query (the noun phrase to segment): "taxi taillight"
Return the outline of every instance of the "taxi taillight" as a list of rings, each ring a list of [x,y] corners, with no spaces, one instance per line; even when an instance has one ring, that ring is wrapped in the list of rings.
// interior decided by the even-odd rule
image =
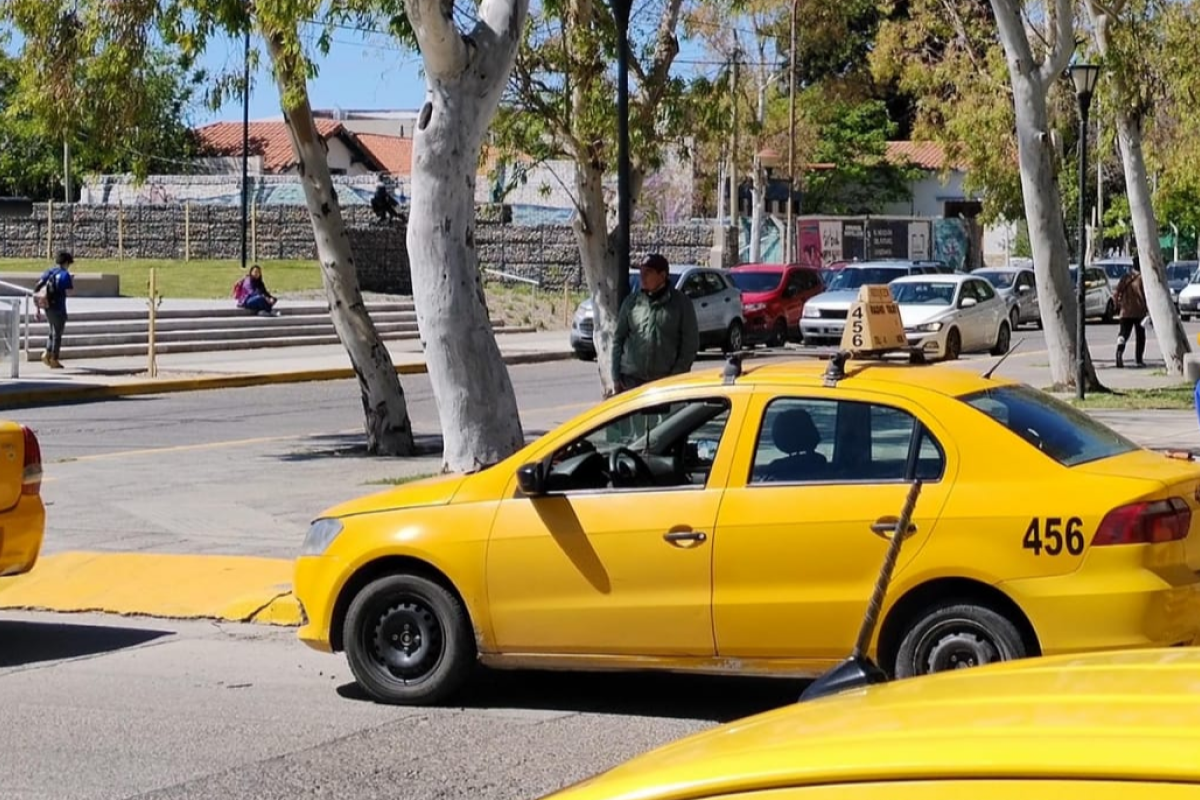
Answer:
[[[23,428],[24,436],[24,454],[22,488],[22,495],[36,495],[40,493],[43,473],[41,462],[40,444],[32,429],[27,427]]]
[[[1184,499],[1176,497],[1166,500],[1136,503],[1116,508],[1108,513],[1097,530],[1092,541],[1092,546],[1132,544],[1149,544],[1180,540],[1187,537],[1191,521],[1191,510]]]

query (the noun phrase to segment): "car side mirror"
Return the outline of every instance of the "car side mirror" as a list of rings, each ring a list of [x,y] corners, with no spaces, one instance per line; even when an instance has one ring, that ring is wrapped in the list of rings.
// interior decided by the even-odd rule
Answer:
[[[1018,293],[1025,294],[1029,293],[1032,289],[1031,285],[1026,284],[1018,287]]]
[[[546,492],[546,484],[542,463],[535,462],[520,466],[517,471],[517,479],[520,490],[526,495],[532,497],[543,496]]]
[[[970,308],[976,306],[978,302],[976,298],[966,297],[968,298],[963,298],[960,302],[960,308]]]

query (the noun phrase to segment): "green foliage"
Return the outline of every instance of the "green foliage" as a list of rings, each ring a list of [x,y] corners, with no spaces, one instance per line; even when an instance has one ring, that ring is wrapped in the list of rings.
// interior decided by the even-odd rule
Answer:
[[[845,214],[849,215],[878,213],[885,204],[910,198],[909,183],[922,175],[922,169],[911,165],[890,163],[886,157],[887,142],[895,135],[897,125],[890,120],[885,104],[881,101],[869,101],[857,104],[837,103],[814,107],[819,134],[813,158],[818,164],[831,164],[833,168],[810,172],[804,199],[804,213]]]
[[[39,200],[62,197],[61,183],[63,143],[70,143],[72,174],[132,172],[137,177],[191,155],[187,116],[194,103],[197,77],[181,65],[177,53],[145,43],[144,61],[132,65],[127,52],[84,28],[82,22],[49,24],[19,2],[0,7],[11,14],[7,19],[30,27],[23,46],[16,56],[0,52],[0,193],[23,195]],[[53,3],[39,7],[51,11]]]

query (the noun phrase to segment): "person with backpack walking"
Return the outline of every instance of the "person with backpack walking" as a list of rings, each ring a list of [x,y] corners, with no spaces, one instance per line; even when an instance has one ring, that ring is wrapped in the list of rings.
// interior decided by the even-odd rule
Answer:
[[[49,329],[46,345],[42,355],[42,362],[54,369],[60,369],[64,367],[59,359],[62,341],[68,316],[66,298],[68,293],[73,290],[73,281],[69,268],[74,262],[72,254],[67,251],[60,251],[57,255],[54,265],[44,272],[35,286],[35,303],[45,311]]]

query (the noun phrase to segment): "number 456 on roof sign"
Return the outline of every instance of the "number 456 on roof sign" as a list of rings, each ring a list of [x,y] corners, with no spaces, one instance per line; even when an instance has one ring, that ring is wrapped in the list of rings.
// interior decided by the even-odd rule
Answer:
[[[856,300],[851,306],[841,341],[841,349],[857,354],[864,354],[907,347],[908,343],[898,307],[886,285],[863,285]]]

